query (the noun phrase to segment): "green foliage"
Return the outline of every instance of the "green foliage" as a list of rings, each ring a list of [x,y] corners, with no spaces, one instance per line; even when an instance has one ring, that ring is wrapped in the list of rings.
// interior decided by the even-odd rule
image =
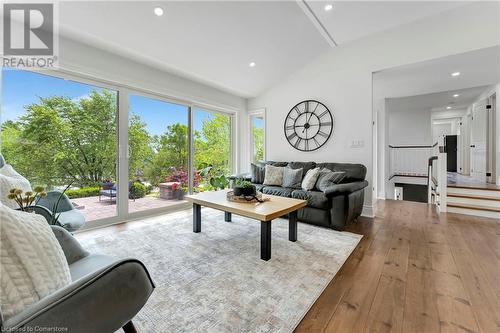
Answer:
[[[98,187],[85,187],[83,188],[73,189],[69,189],[66,191],[66,195],[71,199],[81,198],[95,196],[99,195],[100,188]]]
[[[221,189],[221,190],[226,188],[229,186],[229,182],[227,178],[223,175],[219,176],[211,177],[209,181],[210,185],[216,190]]]
[[[147,193],[147,187],[141,183],[139,182],[133,182],[133,183],[130,188],[130,197],[136,199],[145,197]]]
[[[66,191],[70,199],[99,193],[97,185],[107,178],[116,178],[117,144],[117,101],[115,92],[103,90],[95,90],[87,97],[77,100],[60,96],[42,97],[35,103],[26,106],[24,114],[17,121],[7,121],[2,124],[0,133],[3,155],[15,169],[33,183],[42,184],[49,188],[62,184],[72,183],[81,189]],[[158,136],[148,133],[146,125],[139,115],[131,114],[128,127],[129,145],[129,178],[145,180],[155,186],[177,170],[187,170],[188,156],[188,127],[183,124],[174,124],[166,128],[164,133]],[[201,130],[193,132],[194,166],[198,168],[202,184],[207,189],[215,187],[210,184],[210,179],[227,175],[230,171],[231,145],[231,124],[230,117],[215,113],[209,119],[203,121]],[[217,188],[223,185],[218,183]]]
[[[235,184],[236,187],[245,188],[249,188],[253,186],[253,184],[249,181],[239,178],[240,179],[236,179]]]
[[[253,140],[253,151],[254,157],[253,155],[253,160],[256,161],[264,160],[264,129],[262,128],[254,127],[252,128]]]

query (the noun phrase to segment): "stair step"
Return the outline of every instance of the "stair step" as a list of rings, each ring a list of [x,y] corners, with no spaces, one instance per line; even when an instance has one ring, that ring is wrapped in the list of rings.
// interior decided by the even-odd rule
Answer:
[[[466,198],[473,199],[489,200],[496,201],[500,201],[500,197],[491,196],[487,195],[472,194],[466,193],[448,193],[448,197]]]
[[[474,210],[484,211],[499,212],[500,214],[500,207],[491,207],[480,205],[469,204],[461,203],[448,203],[447,206],[450,207],[467,209]]]
[[[448,187],[447,190],[447,195],[449,196],[456,195],[460,195],[464,196],[464,195],[476,197],[481,197],[496,198],[500,199],[500,191],[485,189],[474,189],[462,187],[463,188],[452,187]]]
[[[461,185],[453,184],[447,184],[447,187],[450,188],[470,189],[478,190],[493,191],[500,191],[500,186],[492,184],[484,184],[476,185],[470,184],[472,185],[459,184]]]

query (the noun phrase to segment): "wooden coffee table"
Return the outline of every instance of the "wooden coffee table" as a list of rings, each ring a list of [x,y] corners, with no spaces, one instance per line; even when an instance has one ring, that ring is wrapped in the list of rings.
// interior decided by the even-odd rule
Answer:
[[[303,200],[263,194],[263,198],[268,198],[271,200],[260,203],[243,203],[228,201],[226,197],[227,190],[218,191],[204,192],[186,196],[185,199],[193,204],[193,232],[197,233],[201,232],[201,206],[209,207],[215,209],[220,210],[225,212],[225,222],[231,222],[231,214],[235,214],[261,221],[261,259],[268,261],[271,257],[271,225],[273,219],[289,214],[289,240],[293,242],[297,241],[297,210],[306,206],[307,201]]]

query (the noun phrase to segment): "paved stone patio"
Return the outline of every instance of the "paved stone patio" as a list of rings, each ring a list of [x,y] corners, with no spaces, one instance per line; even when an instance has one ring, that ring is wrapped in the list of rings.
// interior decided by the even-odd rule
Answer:
[[[78,210],[83,213],[87,222],[100,219],[116,216],[117,212],[117,207],[115,199],[111,200],[107,197],[102,197],[100,202],[98,196],[72,199],[71,200],[72,202],[85,208]],[[130,213],[175,205],[184,201],[176,200],[167,200],[158,198],[156,197],[149,196],[135,200],[129,200],[129,211]]]

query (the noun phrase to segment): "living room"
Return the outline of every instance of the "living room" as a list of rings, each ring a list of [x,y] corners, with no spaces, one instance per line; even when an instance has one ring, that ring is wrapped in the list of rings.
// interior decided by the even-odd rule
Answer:
[[[401,202],[380,195],[388,178],[380,168],[388,157],[379,136],[384,129],[377,112],[376,76],[403,66],[488,50],[498,56],[500,41],[500,3],[483,1],[420,2],[416,1],[47,1],[42,4],[7,2],[2,3],[3,49],[0,164],[2,269],[1,330],[22,331],[38,328],[76,332],[189,332],[356,332],[375,329],[417,332],[464,329],[475,332],[491,332],[498,329],[500,306],[497,284],[499,223],[497,218],[446,212],[452,196],[448,183],[444,143],[429,149],[422,161],[428,198],[424,203]],[[437,79],[461,81],[463,89],[474,89],[470,70],[444,66],[434,69]],[[499,188],[494,178],[485,195],[461,193],[464,198],[490,202],[496,214]],[[484,104],[492,118],[491,127],[500,129],[499,104],[495,89]],[[491,64],[477,61],[470,66],[487,72]]]

